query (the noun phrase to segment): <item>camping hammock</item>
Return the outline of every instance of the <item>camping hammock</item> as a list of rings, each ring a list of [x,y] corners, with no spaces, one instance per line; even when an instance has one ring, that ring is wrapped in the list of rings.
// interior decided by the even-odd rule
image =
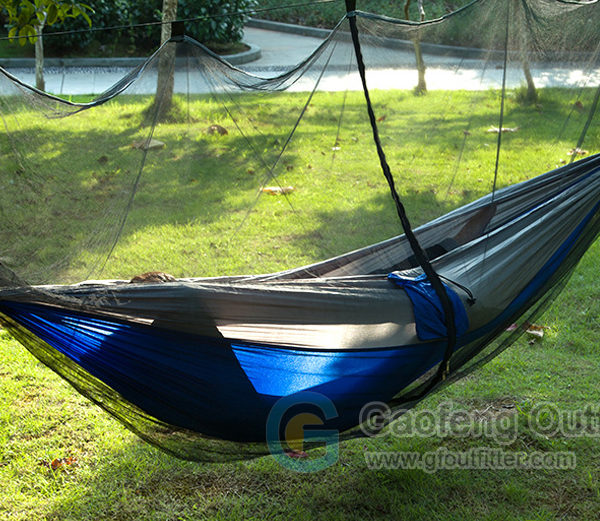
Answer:
[[[67,101],[34,89],[0,68],[0,108],[5,130],[1,143],[0,217],[0,323],[37,358],[142,438],[181,458],[212,461],[254,457],[268,453],[266,426],[274,406],[282,399],[312,393],[335,405],[336,414],[322,418],[321,428],[338,431],[341,440],[365,434],[366,405],[380,402],[403,412],[430,393],[467,374],[505,349],[552,301],[600,230],[600,155],[583,150],[599,137],[594,117],[600,96],[598,8],[592,3],[540,0],[479,0],[437,21],[414,23],[357,11],[350,1],[338,26],[300,65],[281,71],[245,71],[234,67],[179,31],[142,65],[90,102]],[[286,440],[285,421],[302,412],[324,416],[315,404],[300,401],[281,418],[277,436]],[[325,214],[311,191],[339,201],[340,218]],[[363,217],[374,245],[353,246]],[[440,86],[415,94],[410,89],[422,75]],[[179,235],[189,244],[170,261],[167,255]],[[226,259],[235,256],[252,275],[238,276]],[[424,53],[427,71],[412,66],[416,46]],[[279,217],[269,223],[278,230],[261,229],[261,210]],[[349,185],[348,194],[327,193],[341,178]],[[131,244],[148,241],[148,251],[131,258]],[[130,280],[137,273],[161,269],[177,276],[157,275]],[[320,151],[309,138],[316,125],[325,145]],[[425,178],[435,189],[410,188],[417,178]],[[330,234],[314,227],[316,222],[341,226]],[[287,219],[307,225],[307,235],[289,227]],[[301,184],[317,167],[327,171],[310,178],[315,187]],[[529,129],[508,127],[512,120],[529,122]],[[372,190],[372,199],[360,200],[353,192]],[[531,151],[527,162],[515,159],[523,148]],[[537,100],[522,100],[527,83]],[[293,254],[309,262],[293,268]],[[394,156],[394,150],[410,150],[411,157]],[[399,216],[404,234],[393,233]],[[298,190],[286,195],[289,178]],[[376,421],[380,430],[394,417]],[[349,209],[359,201],[356,221]],[[407,215],[420,223],[413,231]],[[285,250],[297,238],[300,247]]]

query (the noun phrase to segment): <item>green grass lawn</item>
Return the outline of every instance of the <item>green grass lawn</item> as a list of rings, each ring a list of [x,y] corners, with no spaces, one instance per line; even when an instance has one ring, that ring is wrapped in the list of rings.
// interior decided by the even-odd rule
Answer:
[[[597,269],[600,246],[597,242],[587,253],[564,292],[538,322],[548,328],[543,339],[531,344],[524,338],[481,370],[419,404],[415,412],[433,409],[450,400],[455,408],[490,414],[505,412],[516,429],[516,437],[506,446],[489,437],[397,437],[391,432],[375,439],[345,442],[338,463],[320,473],[302,474],[285,469],[270,457],[248,462],[206,465],[179,461],[146,444],[80,396],[4,332],[0,332],[0,520],[34,520],[363,519],[509,520],[597,519],[600,508],[600,454],[597,436],[543,436],[528,425],[537,405],[547,401],[563,412],[600,404],[598,336],[600,332]],[[286,135],[306,97],[299,94],[285,104],[251,96],[230,100],[237,111],[242,137],[217,102],[192,98],[186,124],[159,124],[154,135],[166,145],[148,153],[136,196],[116,249],[103,271],[90,269],[102,263],[113,240],[142,160],[141,152],[129,146],[149,133],[135,114],[149,101],[139,97],[95,111],[93,129],[83,115],[38,124],[26,110],[13,105],[20,131],[31,143],[22,159],[36,175],[26,180],[5,146],[0,161],[7,166],[0,194],[0,208],[17,199],[10,221],[0,232],[0,241],[15,243],[7,254],[16,270],[34,281],[74,281],[88,274],[124,278],[156,268],[181,276],[229,274],[277,270],[320,260],[400,233],[372,145],[360,94],[349,93],[338,136],[340,94],[317,93],[288,148],[277,162]],[[433,92],[420,98],[406,92],[372,93],[388,158],[415,225],[490,191],[497,136],[486,131],[498,122],[489,116],[499,94],[488,90],[473,97],[465,93]],[[542,91],[539,107],[521,105],[514,94],[507,99],[505,125],[520,131],[506,135],[498,186],[509,185],[566,162],[584,115],[571,111],[574,100],[559,90]],[[571,470],[463,469],[438,471],[367,469],[365,451],[433,452],[441,448],[462,452],[482,447],[498,448],[508,452],[575,453],[577,466]],[[268,174],[274,164],[278,184],[296,188],[287,198],[259,193],[260,186],[277,184]],[[67,456],[78,461],[54,472],[42,463]],[[206,129],[216,123],[228,128],[228,135],[209,134]],[[586,147],[597,141],[598,127],[591,127]],[[26,207],[43,198],[33,217]]]
[[[361,92],[347,94],[344,111],[340,112],[341,93],[317,92],[288,146],[281,152],[307,96],[302,94],[276,96],[248,95],[227,100],[237,119],[234,125],[219,101],[203,97],[191,100],[183,122],[158,124],[152,136],[166,145],[144,155],[130,144],[147,138],[150,131],[138,115],[149,100],[143,97],[110,103],[66,119],[35,119],[27,108],[13,104],[7,118],[13,141],[27,143],[18,161],[8,145],[0,153],[7,174],[0,184],[0,203],[13,212],[0,232],[6,264],[30,282],[76,282],[88,277],[129,278],[143,271],[164,270],[178,277],[264,273],[318,261],[397,235],[400,228],[372,141]],[[492,190],[497,136],[487,130],[497,124],[498,93],[491,90],[478,93],[437,91],[420,98],[409,92],[372,92],[380,133],[399,192],[415,227]],[[504,135],[497,187],[506,186],[554,168],[569,160],[568,151],[572,148],[586,115],[573,110],[574,97],[558,90],[546,90],[538,107],[519,104],[514,94],[507,101],[504,125],[520,131]],[[119,241],[107,264],[103,265],[127,207],[141,164],[143,171]],[[294,186],[294,193],[284,198],[259,192],[263,185]],[[228,135],[210,134],[206,130],[216,123],[229,129]],[[592,125],[586,143],[593,143],[600,129]],[[586,107],[591,92],[581,95]]]

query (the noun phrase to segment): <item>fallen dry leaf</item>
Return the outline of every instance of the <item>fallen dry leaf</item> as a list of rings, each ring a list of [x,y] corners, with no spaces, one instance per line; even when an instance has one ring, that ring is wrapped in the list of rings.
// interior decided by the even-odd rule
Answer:
[[[208,134],[218,134],[222,136],[228,134],[228,133],[227,129],[222,126],[217,124],[212,124],[207,130]]]
[[[539,338],[543,338],[545,330],[550,328],[548,326],[544,326],[540,325],[532,324],[526,321],[520,325],[516,323],[509,325],[506,329],[507,332],[511,332],[520,329],[524,330],[528,334],[534,337]]]
[[[544,334],[544,330],[547,327],[543,326],[539,326],[534,324],[532,324],[527,328],[526,333],[527,333],[538,338],[543,338]]]
[[[50,462],[45,461],[41,461],[38,465],[46,467],[54,471],[62,469],[63,470],[69,467],[77,466],[77,459],[73,457],[66,457],[64,458],[59,458],[55,459]]]
[[[283,450],[288,457],[298,459],[303,459],[308,457],[308,454],[304,451],[302,451],[288,448]]]
[[[573,148],[567,152],[567,155],[571,156],[576,155],[585,155],[589,153],[588,151],[580,148]]]
[[[149,140],[145,140],[137,141],[131,144],[131,147],[136,149],[145,150],[143,151],[149,150],[162,149],[165,145],[165,143],[153,138]]]
[[[520,127],[502,127],[501,131],[503,133],[512,132],[510,133],[516,132],[518,131]],[[490,133],[499,133],[500,129],[497,127],[491,127],[485,132]]]
[[[550,327],[546,326],[543,326],[529,323],[525,322],[522,327],[528,335],[533,338],[529,342],[530,345],[534,344],[537,340],[542,339],[544,335],[544,331]]]
[[[292,192],[296,189],[295,188],[291,186],[285,186],[281,187],[277,186],[268,186],[270,187],[266,187],[262,188],[262,192],[267,193],[271,195],[276,195],[287,194]]]

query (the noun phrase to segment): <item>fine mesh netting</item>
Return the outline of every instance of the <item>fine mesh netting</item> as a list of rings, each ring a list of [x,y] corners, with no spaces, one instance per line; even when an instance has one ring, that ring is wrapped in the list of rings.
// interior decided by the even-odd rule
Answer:
[[[417,24],[352,10],[305,60],[280,71],[235,68],[187,36],[176,36],[99,97],[65,100],[34,89],[0,69],[0,111],[4,130],[0,139],[0,317],[4,325],[40,360],[146,440],[184,458],[213,461],[265,454],[265,424],[277,400],[311,390],[335,404],[337,416],[323,422],[346,438],[361,435],[362,407],[379,400],[404,410],[435,389],[472,371],[507,347],[555,296],[598,233],[600,178],[596,112],[600,91],[597,3],[542,0],[479,0],[441,19]],[[434,281],[457,298],[446,305]],[[162,272],[145,279],[129,280],[146,272]],[[465,313],[466,329],[453,320]]]

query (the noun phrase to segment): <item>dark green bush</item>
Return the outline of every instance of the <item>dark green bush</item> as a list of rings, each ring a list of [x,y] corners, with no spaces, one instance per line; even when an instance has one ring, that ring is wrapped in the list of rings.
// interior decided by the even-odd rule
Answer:
[[[48,37],[44,40],[48,49],[57,53],[64,53],[72,51],[79,51],[91,45],[98,45],[106,48],[108,54],[118,44],[121,51],[124,46],[131,52],[146,52],[156,48],[160,42],[160,24],[143,27],[128,27],[124,29],[105,31],[97,30],[110,27],[136,25],[161,21],[162,0],[89,0],[87,3],[96,11],[91,17],[94,31],[88,31],[87,23],[82,19],[70,19],[62,23],[46,28],[45,33]],[[189,19],[201,17],[208,17],[205,19],[186,23],[186,34],[204,43],[233,43],[241,40],[245,15],[226,16],[233,13],[250,10],[256,4],[256,0],[179,0],[177,15],[178,19]],[[50,37],[50,33],[78,30],[82,32]]]
[[[329,3],[316,6],[304,6],[286,7],[286,3],[291,5],[301,3],[288,0],[282,2],[278,0],[258,0],[257,5],[259,9],[270,9],[258,13],[257,17],[271,20],[303,25],[327,28],[333,28],[345,13],[346,9],[343,1]],[[407,0],[357,0],[356,6],[358,10],[373,12],[395,18],[404,18],[404,7]],[[436,18],[465,5],[472,0],[428,0],[423,3],[427,18]],[[419,20],[417,0],[412,0],[410,4],[410,20]]]
[[[227,43],[241,41],[243,34],[243,26],[247,16],[222,16],[227,14],[251,10],[256,4],[256,0],[233,0],[229,1],[217,0],[179,0],[178,18],[185,19],[194,18],[200,16],[214,16],[210,19],[186,23],[186,34],[203,43]]]
[[[128,35],[128,30],[100,31],[95,31],[99,29],[130,24],[129,17],[129,2],[125,0],[91,0],[86,3],[95,10],[91,17],[94,31],[90,31],[87,22],[81,18],[73,19],[68,19],[45,29],[45,45],[50,52],[61,53],[73,51],[79,51],[95,43],[105,45],[109,43],[115,43]],[[67,34],[52,36],[55,32],[67,32]],[[79,32],[69,34],[70,30]]]

